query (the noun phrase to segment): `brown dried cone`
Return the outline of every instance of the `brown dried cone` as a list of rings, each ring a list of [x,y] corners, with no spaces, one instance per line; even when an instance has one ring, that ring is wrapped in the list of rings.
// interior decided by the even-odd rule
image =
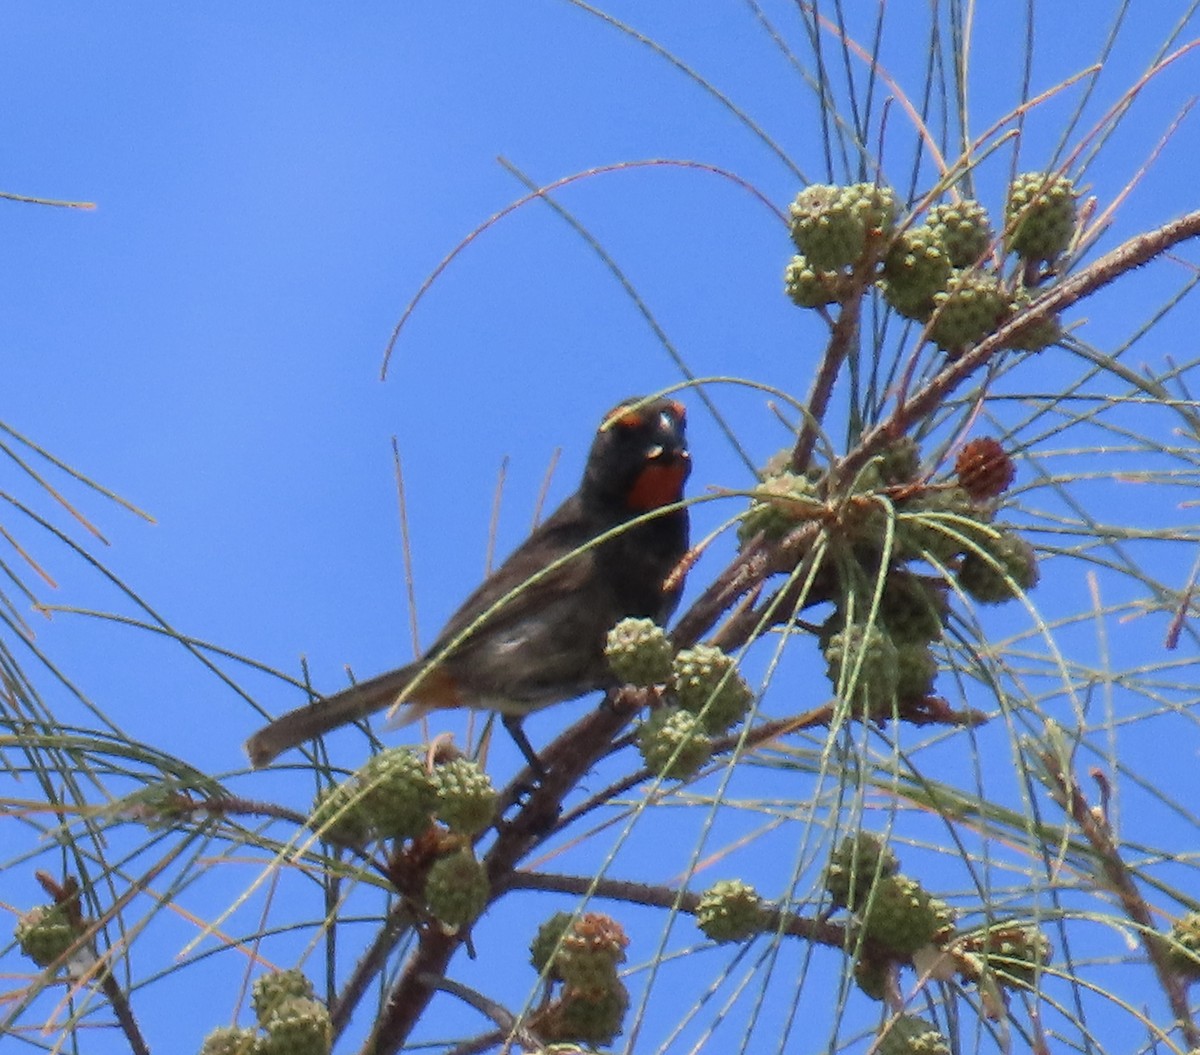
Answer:
[[[563,935],[553,962],[556,972],[569,987],[591,991],[608,987],[615,982],[617,965],[625,960],[625,950],[629,941],[621,925],[610,916],[600,913],[587,913],[577,919]]]
[[[993,437],[980,437],[967,442],[956,457],[955,468],[959,484],[973,500],[982,501],[999,496],[1012,484],[1016,471],[1012,458]]]
[[[1033,923],[1010,922],[998,924],[960,937],[956,943],[959,950],[977,963],[981,972],[985,967],[1004,981],[1016,981],[1032,986],[1038,970],[1050,962],[1053,950],[1051,943],[1039,927]]]

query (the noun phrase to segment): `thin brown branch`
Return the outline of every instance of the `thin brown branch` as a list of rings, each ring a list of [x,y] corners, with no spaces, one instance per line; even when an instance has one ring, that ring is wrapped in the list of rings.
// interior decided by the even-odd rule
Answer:
[[[1150,262],[1182,242],[1200,235],[1200,209],[1165,225],[1157,230],[1133,237],[1092,264],[1049,289],[1024,311],[1012,318],[991,335],[956,360],[950,363],[922,389],[895,409],[891,415],[866,434],[858,446],[838,465],[841,479],[849,479],[893,437],[907,433],[911,427],[933,413],[954,391],[1002,350],[1010,337],[1037,319],[1063,311],[1129,272]]]
[[[338,1039],[349,1023],[352,1013],[364,996],[368,987],[386,966],[387,959],[400,939],[409,931],[414,921],[410,908],[403,902],[398,902],[392,908],[369,948],[355,966],[350,976],[330,1008],[334,1041]]]
[[[1200,1047],[1200,1031],[1192,1018],[1185,983],[1170,964],[1169,944],[1157,930],[1150,906],[1141,895],[1133,876],[1124,862],[1105,815],[1091,807],[1075,777],[1063,764],[1059,753],[1049,750],[1038,753],[1043,767],[1053,786],[1054,797],[1088,840],[1100,868],[1102,881],[1117,898],[1129,919],[1133,921],[1173,1013],[1190,1049]]]
[[[792,453],[791,465],[793,472],[802,473],[807,469],[813,453],[819,428],[825,417],[837,378],[846,359],[854,349],[858,341],[863,298],[874,279],[880,253],[884,247],[883,234],[877,231],[871,237],[862,258],[856,265],[849,283],[850,294],[841,300],[839,313],[833,328],[830,340],[815,378],[806,405],[806,414]]]
[[[362,1055],[390,1055],[400,1049],[436,990],[430,979],[444,976],[453,955],[462,942],[460,934],[450,934],[434,924],[422,932],[417,949],[406,965],[361,1050]]]
[[[517,871],[511,877],[510,888],[593,896],[652,907],[676,910],[694,916],[699,906],[700,895],[666,886],[596,877]],[[857,938],[855,927],[816,918],[805,918],[771,906],[764,915],[763,932],[789,935],[838,949],[852,948]]]
[[[719,757],[737,751],[742,755],[773,740],[797,731],[828,726],[834,720],[835,704],[830,702],[792,716],[763,722],[749,730],[744,736],[736,732],[714,740],[712,750],[713,757]],[[966,727],[986,724],[989,719],[985,713],[971,709],[955,710],[941,697],[928,697],[918,700],[899,701],[897,716],[903,721],[916,726],[938,725]],[[616,797],[655,777],[652,771],[644,767],[612,783],[560,817],[554,831],[563,831],[584,816],[607,804]]]
[[[130,1004],[124,991],[110,972],[106,970],[101,979],[101,988],[108,1000],[119,1025],[127,1040],[134,1055],[150,1055],[150,1049],[143,1036],[135,1018]]]

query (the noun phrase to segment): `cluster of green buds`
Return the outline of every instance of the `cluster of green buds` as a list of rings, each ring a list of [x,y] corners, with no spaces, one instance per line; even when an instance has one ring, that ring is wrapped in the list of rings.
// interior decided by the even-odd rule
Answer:
[[[46,968],[60,963],[81,936],[81,931],[68,906],[59,902],[34,907],[18,917],[13,936],[22,952],[40,967]]]
[[[430,916],[449,929],[469,926],[485,909],[491,892],[486,870],[473,851],[470,841],[495,821],[498,797],[490,779],[477,762],[449,749],[428,758],[409,747],[399,747],[380,751],[348,779],[323,789],[317,796],[308,824],[320,835],[359,846],[372,839],[390,840],[397,855],[406,841],[411,843],[408,856],[417,866],[410,895],[423,901]]]
[[[332,1047],[332,1025],[328,1007],[315,997],[313,985],[297,968],[261,975],[252,986],[252,1003],[259,1028],[219,1027],[207,1035],[201,1049],[201,1055],[329,1055]]]
[[[855,287],[847,281],[847,269],[867,263],[883,298],[898,314],[927,325],[929,338],[953,357],[1027,311],[1030,301],[1021,271],[1011,281],[1003,279],[988,257],[999,243],[983,204],[965,197],[930,206],[922,223],[895,232],[895,194],[886,186],[862,183],[845,186],[814,184],[802,190],[790,207],[792,239],[799,252],[786,266],[785,292],[799,307],[820,308],[836,302]],[[1077,195],[1072,180],[1058,173],[1032,172],[1019,175],[1009,187],[1005,207],[1007,249],[1027,264],[1052,263],[1070,247],[1077,223]],[[1054,315],[1042,315],[1015,329],[1008,346],[1029,351],[1039,350],[1061,339],[1062,328]]]
[[[957,455],[952,478],[936,482],[923,478],[919,446],[910,436],[893,440],[849,481],[836,483],[831,472],[794,473],[788,450],[776,454],[767,463],[738,529],[743,547],[758,539],[779,540],[804,523],[816,523],[840,556],[828,564],[839,576],[834,590],[826,583],[821,600],[834,594],[835,609],[822,628],[820,640],[830,682],[854,715],[883,719],[896,713],[897,705],[931,697],[938,667],[933,648],[942,638],[949,611],[947,580],[952,577],[962,594],[982,604],[998,604],[1018,598],[1038,582],[1038,566],[1033,548],[1010,526],[994,523],[998,501],[1016,477],[1013,459],[995,438],[983,437],[966,442]],[[920,573],[912,564],[929,565],[936,574]]]
[[[718,943],[740,942],[762,931],[768,924],[770,917],[769,908],[753,886],[738,879],[717,881],[700,895],[695,914],[696,924],[706,937]]]
[[[882,1029],[876,1052],[880,1055],[950,1055],[951,1049],[948,1040],[935,1025],[927,1020],[911,1014],[901,1014],[889,1020]]]
[[[953,931],[954,913],[945,902],[928,894],[916,880],[899,873],[899,859],[883,841],[871,833],[860,832],[844,838],[832,855],[826,872],[825,885],[835,908],[847,908],[857,917],[869,941],[896,957],[909,956],[928,945],[945,942]]]
[[[628,991],[618,975],[618,967],[626,958],[627,937],[622,927],[610,916],[600,913],[571,914],[560,911],[541,925],[530,947],[532,965],[545,980],[551,999],[532,1017],[531,1028],[545,1041],[555,1043],[609,1044],[620,1033],[629,1002]]]
[[[1200,979],[1200,912],[1190,912],[1176,920],[1172,927],[1168,956],[1172,967],[1186,980],[1193,981]]]
[[[745,720],[754,696],[732,657],[718,648],[702,644],[676,652],[662,627],[648,619],[627,618],[618,623],[607,635],[606,654],[610,668],[621,682],[639,687],[660,687],[664,690],[661,703],[653,708],[638,730],[638,747],[648,768],[657,775],[672,779],[684,779],[695,773],[712,756],[712,738],[724,734]]]
[[[469,838],[488,827],[495,819],[497,796],[488,774],[473,760],[456,754],[428,763],[423,755],[408,747],[399,747],[380,751],[348,779],[325,788],[316,796],[310,820],[312,829],[348,843],[360,844],[372,838],[402,841],[417,838],[427,831],[435,819],[455,833]]]
[[[491,891],[486,869],[469,845],[464,845],[437,856],[426,873],[424,891],[425,904],[430,914],[447,928],[455,929],[466,927],[475,921],[487,905]]]

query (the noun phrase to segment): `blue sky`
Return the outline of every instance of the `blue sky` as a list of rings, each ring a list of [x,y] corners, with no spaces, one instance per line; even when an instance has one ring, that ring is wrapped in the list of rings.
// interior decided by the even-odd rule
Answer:
[[[439,278],[402,335],[385,382],[379,376],[388,335],[421,282],[462,236],[524,192],[497,156],[544,183],[593,167],[649,158],[692,159],[735,172],[782,209],[800,187],[798,174],[662,56],[566,2],[513,5],[9,4],[0,43],[0,191],[97,203],[92,213],[0,201],[0,327],[7,352],[3,421],[153,515],[152,526],[64,482],[64,489],[109,537],[104,562],[175,628],[298,676],[302,656],[320,688],[393,666],[412,655],[390,446],[396,436],[406,475],[421,641],[427,643],[483,572],[497,471],[509,459],[495,548],[502,555],[526,533],[546,466],[561,447],[550,503],[573,489],[595,422],[616,399],[677,383],[681,376],[627,296],[580,238],[545,206],[527,206],[481,237]],[[779,287],[790,244],[777,216],[743,188],[712,174],[663,166],[593,176],[560,195],[620,264],[696,375],[741,375],[804,394],[823,337],[818,321],[788,304]],[[113,624],[65,614],[29,617],[45,650],[124,731],[219,774],[242,767],[241,742],[258,724],[252,709],[177,646]],[[827,179],[814,99],[745,5],[609,4],[714,82],[762,125],[808,178]],[[1151,87],[1088,177],[1103,206],[1132,178],[1193,89],[1195,66],[1185,58]],[[981,3],[972,77],[977,132],[1019,100],[1021,46],[1009,4]],[[1193,207],[1197,125],[1187,120],[1118,216],[1104,246]],[[1079,19],[1076,5],[1041,5],[1034,91],[1094,62],[1108,22]],[[1184,5],[1164,4],[1140,12],[1114,52],[1076,140],[1139,73]],[[4,518],[58,583],[45,602],[132,613],[116,590],[41,533]],[[1084,334],[1103,348],[1123,341],[1187,274],[1145,276],[1087,306]],[[693,491],[749,484],[748,471],[692,397]],[[755,392],[725,385],[712,392],[758,462],[787,442]],[[1071,92],[1029,119],[1020,168],[1037,168],[1051,156]],[[896,20],[883,55],[892,73],[913,89],[924,57]],[[1194,344],[1195,325],[1171,317],[1137,359],[1152,362]],[[265,708],[280,712],[301,699],[273,679],[229,667]],[[908,177],[910,133],[897,107],[887,125],[897,185]],[[3,486],[84,538],[16,472]],[[1012,154],[979,174],[985,198],[995,213]],[[736,511],[716,502],[696,510],[697,537]],[[803,52],[802,31],[782,3],[765,8]],[[31,878],[0,886],[5,903],[37,900]],[[47,701],[84,721],[68,693],[46,677]],[[581,711],[533,722],[535,743]],[[1077,373],[1048,359],[1038,384]]]

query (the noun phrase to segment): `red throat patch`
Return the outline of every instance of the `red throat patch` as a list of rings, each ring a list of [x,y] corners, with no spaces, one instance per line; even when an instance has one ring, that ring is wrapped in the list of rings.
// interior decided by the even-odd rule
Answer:
[[[649,464],[641,471],[627,495],[626,504],[628,508],[638,511],[648,511],[681,500],[683,484],[688,474],[688,464],[683,458],[664,465]]]

